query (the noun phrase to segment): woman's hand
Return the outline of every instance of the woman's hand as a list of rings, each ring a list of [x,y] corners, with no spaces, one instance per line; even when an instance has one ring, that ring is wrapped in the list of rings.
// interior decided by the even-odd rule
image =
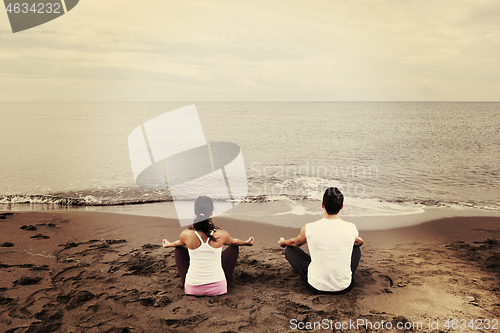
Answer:
[[[186,246],[186,242],[189,231],[190,230],[184,230],[181,234],[179,240],[174,241],[176,242],[171,242],[166,239],[163,239],[162,244],[162,246],[166,248],[169,247],[182,247]]]

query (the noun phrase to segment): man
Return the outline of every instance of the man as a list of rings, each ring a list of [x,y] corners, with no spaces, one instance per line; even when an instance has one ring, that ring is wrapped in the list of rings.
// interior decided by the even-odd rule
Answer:
[[[330,187],[324,193],[322,204],[324,215],[321,220],[306,224],[301,230],[299,236],[286,240],[282,236],[278,243],[282,247],[286,247],[285,257],[294,269],[306,283],[307,287],[315,294],[346,292],[352,288],[353,284],[352,276],[358,266],[361,255],[360,247],[364,242],[359,236],[356,226],[339,218],[339,213],[343,206],[343,196],[338,188]],[[298,247],[308,242],[310,256]]]

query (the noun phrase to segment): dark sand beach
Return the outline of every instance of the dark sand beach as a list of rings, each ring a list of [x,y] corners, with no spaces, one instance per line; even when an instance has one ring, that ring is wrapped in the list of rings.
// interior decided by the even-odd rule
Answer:
[[[176,240],[182,229],[176,220],[96,212],[44,212],[0,213],[0,332],[289,332],[303,326],[314,331],[340,332],[357,331],[405,331],[397,328],[398,323],[412,332],[444,332],[449,331],[472,332],[485,331],[487,318],[491,328],[500,328],[500,293],[498,285],[500,274],[500,217],[465,217],[436,220],[415,226],[388,230],[360,231],[365,241],[360,265],[355,275],[355,288],[343,295],[311,295],[285,260],[283,250],[276,245],[279,237],[295,237],[299,230],[215,217],[214,222],[233,236],[244,239],[254,235],[256,242],[254,247],[241,247],[233,284],[226,295],[211,297],[196,297],[184,295],[173,257],[173,250],[160,247],[162,238]],[[350,322],[360,324],[353,328]],[[387,330],[389,321],[393,330]],[[455,318],[455,330],[451,325]],[[450,327],[445,327],[447,319]]]

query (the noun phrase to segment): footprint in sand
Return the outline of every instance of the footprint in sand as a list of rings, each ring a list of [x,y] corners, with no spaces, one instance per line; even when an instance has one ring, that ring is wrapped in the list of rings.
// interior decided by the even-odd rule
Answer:
[[[24,225],[19,228],[26,231],[35,231],[38,229],[35,226],[31,225]]]
[[[16,280],[12,283],[16,286],[17,285],[32,285],[37,284],[43,279],[40,277],[22,277],[18,280]]]
[[[38,234],[34,236],[29,237],[31,238],[36,239],[48,239],[51,237],[42,234]]]

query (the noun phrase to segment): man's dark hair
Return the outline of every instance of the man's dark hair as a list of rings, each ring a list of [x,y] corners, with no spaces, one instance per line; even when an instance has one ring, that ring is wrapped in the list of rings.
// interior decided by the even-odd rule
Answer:
[[[344,199],[343,195],[338,188],[334,187],[329,187],[325,192],[323,198],[323,204],[325,208],[327,213],[330,215],[334,215],[338,213],[341,209],[343,205],[343,201]]]

